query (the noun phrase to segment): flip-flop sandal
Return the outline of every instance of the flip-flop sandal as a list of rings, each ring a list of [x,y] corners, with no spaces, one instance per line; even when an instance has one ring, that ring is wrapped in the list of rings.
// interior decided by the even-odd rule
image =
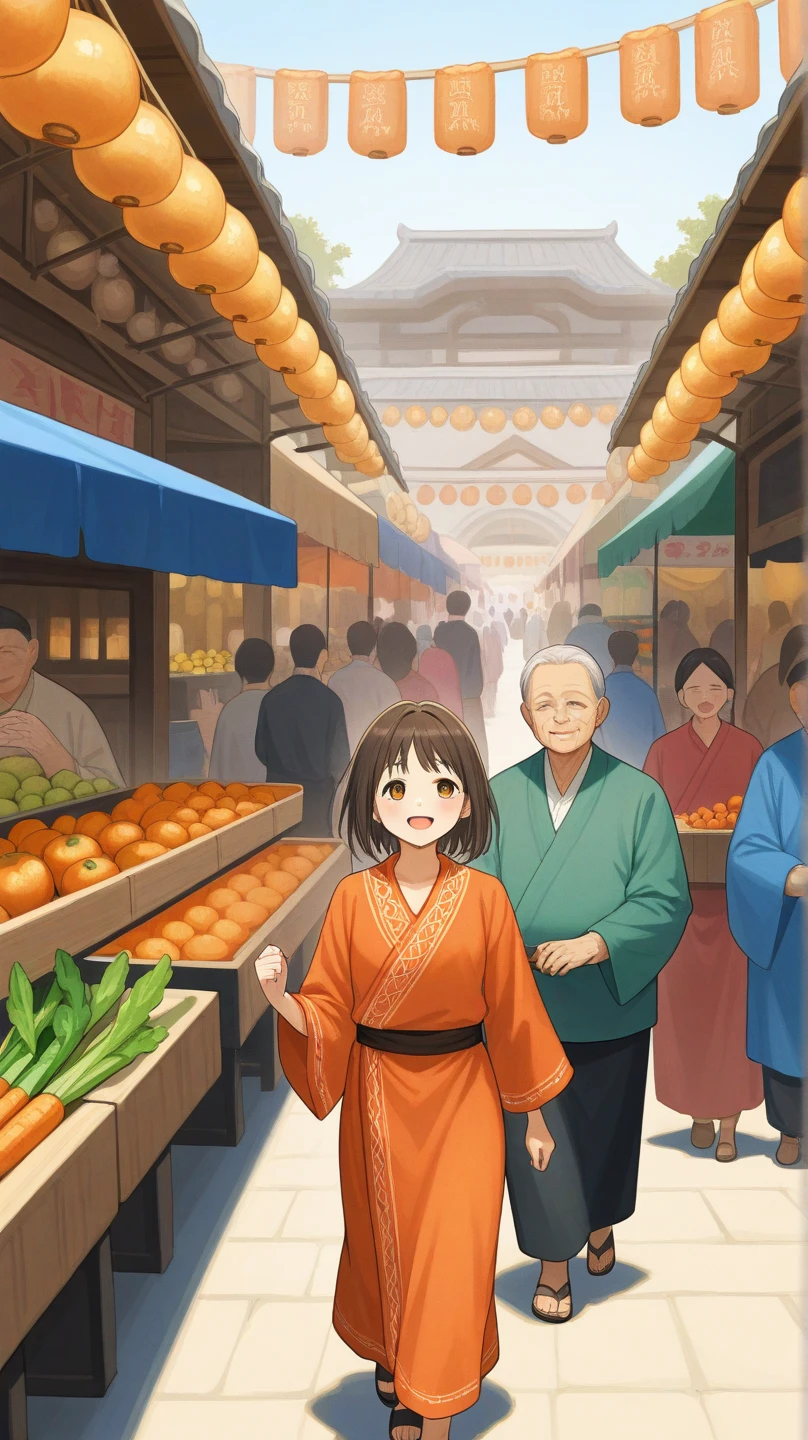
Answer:
[[[735,1142],[727,1141],[719,1141],[715,1154],[715,1159],[721,1163],[728,1163],[734,1161],[737,1157],[737,1148]]]
[[[604,1242],[599,1246],[594,1246],[589,1241],[587,1248],[587,1269],[590,1274],[596,1277],[604,1277],[612,1271],[616,1262],[614,1233],[611,1229],[609,1234]],[[590,1256],[599,1261],[610,1249],[614,1252],[611,1263],[603,1269],[593,1269],[590,1260]]]
[[[375,1369],[375,1385],[377,1396],[381,1403],[385,1406],[392,1409],[396,1406],[397,1401],[394,1389],[388,1392],[384,1391],[380,1388],[381,1383],[385,1383],[394,1386],[394,1376],[381,1365],[377,1363]]]
[[[420,1436],[423,1426],[423,1417],[405,1406],[401,1406],[391,1411],[389,1426],[389,1432],[390,1440],[396,1440],[395,1430],[406,1427],[417,1429]]]
[[[535,1301],[538,1296],[543,1295],[560,1302],[572,1296],[569,1282],[564,1282],[561,1287],[557,1290],[545,1284],[538,1284],[535,1291],[531,1308],[535,1318],[546,1323],[555,1324],[565,1323],[572,1318],[573,1312],[572,1305],[567,1315],[561,1315],[557,1312],[553,1314],[544,1313],[536,1309]]]

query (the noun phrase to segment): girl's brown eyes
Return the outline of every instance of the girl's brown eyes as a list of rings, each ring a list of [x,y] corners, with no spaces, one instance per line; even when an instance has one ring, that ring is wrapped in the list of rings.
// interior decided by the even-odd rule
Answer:
[[[439,797],[446,799],[452,798],[456,790],[456,787],[453,782],[444,780],[437,783],[437,792]]]
[[[386,788],[386,793],[394,800],[399,801],[403,799],[405,794],[405,784],[400,781],[390,782]]]

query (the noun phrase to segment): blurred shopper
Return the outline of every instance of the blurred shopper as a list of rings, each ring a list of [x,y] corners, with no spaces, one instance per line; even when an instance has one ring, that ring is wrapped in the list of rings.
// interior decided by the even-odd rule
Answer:
[[[689,628],[690,608],[684,601],[671,600],[664,605],[659,617],[657,646],[658,664],[658,696],[667,730],[677,729],[682,723],[685,717],[678,700],[675,679],[677,668],[685,655],[698,648],[698,640]]]
[[[566,601],[558,601],[552,606],[547,624],[547,646],[552,647],[565,643],[566,637],[572,626],[572,612],[570,604]]]
[[[469,595],[461,590],[454,590],[446,596],[447,621],[438,625],[435,631],[435,645],[449,653],[455,661],[459,675],[463,705],[463,719],[476,741],[484,766],[488,768],[488,751],[483,710],[481,700],[483,681],[481,650],[479,637],[465,619],[471,604]]]
[[[564,643],[584,649],[595,659],[605,678],[612,670],[612,660],[608,647],[608,641],[613,629],[603,620],[601,607],[593,602],[582,606],[579,612],[578,623],[569,633]]]
[[[487,718],[494,718],[496,711],[497,686],[504,669],[503,652],[499,637],[493,625],[489,624],[483,628],[481,651],[484,683],[482,693],[483,714]]]
[[[377,645],[377,654],[382,671],[397,686],[396,703],[401,699],[418,702],[428,700],[437,701],[439,697],[433,684],[412,667],[417,655],[417,642],[408,627],[402,623],[393,621],[387,624],[380,630]]]
[[[331,808],[337,784],[351,759],[343,706],[338,695],[322,682],[322,671],[327,659],[326,641],[322,631],[316,626],[303,624],[292,631],[289,643],[294,669],[292,675],[264,696],[260,707],[255,738],[256,754],[266,767],[266,782],[271,783],[297,783],[303,785],[303,818],[295,833],[312,836],[331,835]]]
[[[257,783],[265,780],[266,768],[256,754],[255,743],[257,724],[261,705],[270,683],[275,661],[273,647],[260,638],[247,638],[238,647],[234,659],[234,667],[242,682],[240,693],[224,705],[218,717],[211,752],[208,777],[223,784],[238,781]]]
[[[692,1117],[691,1145],[708,1150],[716,1141],[714,1120],[720,1121],[715,1159],[726,1162],[736,1159],[736,1127],[741,1111],[755,1109],[764,1097],[760,1067],[746,1056],[746,958],[732,938],[728,922],[726,890],[719,885],[693,889],[693,910],[679,946],[660,976],[658,1021],[654,1033],[654,1069],[657,1098],[669,1108]],[[734,699],[734,676],[725,658],[712,648],[697,648],[681,660],[674,681],[680,705],[691,714],[690,722],[657,740],[651,747],[644,768],[664,789],[674,814],[691,813],[744,794],[762,749],[754,737],[720,719],[720,711]]]
[[[768,606],[768,618],[769,628],[763,639],[759,660],[755,672],[755,681],[768,669],[778,664],[781,646],[792,623],[792,618],[787,605],[783,601],[775,600]]]
[[[735,661],[735,627],[733,619],[727,619],[722,621],[716,626],[710,638],[709,647],[714,649],[723,655],[730,667],[734,667]]]
[[[517,615],[513,619],[510,625],[510,638],[516,640],[523,640],[528,616],[526,608],[522,607]]]
[[[509,638],[508,630],[503,619],[497,617],[493,604],[488,611],[490,621],[498,636],[503,654],[507,646]]]
[[[373,664],[377,643],[377,632],[369,621],[357,621],[348,627],[346,638],[348,648],[352,658],[349,663],[333,673],[327,687],[338,696],[343,706],[351,755],[368,726],[385,709],[400,699],[397,688],[392,680]]]
[[[772,665],[762,673],[750,690],[743,712],[743,727],[757,738],[764,750],[800,729],[800,722],[791,705],[786,680],[800,650],[808,645],[808,625],[797,625],[787,632],[780,649],[779,663]]]
[[[541,612],[537,608],[529,616],[526,624],[523,642],[523,657],[526,664],[540,649],[545,648],[548,642],[546,630]]]
[[[432,627],[427,624],[422,624],[417,627],[416,634],[416,638],[419,657],[428,648],[433,645],[433,634]]]
[[[463,705],[458,671],[454,660],[448,652],[435,646],[430,626],[420,626],[416,637],[419,645],[418,673],[435,687],[439,703],[447,707],[459,718],[463,718]],[[425,638],[422,632],[428,632],[428,642],[422,646],[422,642]]]
[[[615,757],[639,769],[643,769],[650,745],[665,733],[665,725],[657,698],[651,686],[634,672],[633,666],[638,654],[639,643],[635,632],[614,630],[608,639],[608,650],[615,669],[606,677],[605,688],[610,707],[607,717],[594,734],[593,742]]]

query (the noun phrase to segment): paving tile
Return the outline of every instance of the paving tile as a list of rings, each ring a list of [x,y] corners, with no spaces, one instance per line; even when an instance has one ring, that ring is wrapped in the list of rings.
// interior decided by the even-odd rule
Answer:
[[[797,1295],[802,1281],[802,1247],[793,1244],[755,1245],[707,1242],[699,1244],[640,1244],[627,1247],[623,1257],[643,1272],[634,1289],[634,1294],[738,1294]]]
[[[683,1440],[713,1440],[710,1424],[698,1399],[693,1396],[674,1392],[649,1394],[601,1392],[560,1394],[557,1400],[557,1440],[645,1440]]]
[[[315,1297],[324,1297],[333,1298],[335,1292],[338,1268],[342,1249],[342,1243],[321,1245],[317,1262],[309,1289],[309,1293]]]
[[[649,1141],[647,1134],[641,1153],[638,1187],[641,1191],[657,1189],[734,1189],[740,1187],[782,1189],[796,1192],[799,1182],[799,1172],[792,1172],[775,1164],[773,1158],[776,1142],[773,1138],[765,1153],[741,1154],[733,1164],[721,1164],[715,1161],[712,1152],[699,1152],[691,1149],[681,1150],[671,1143],[671,1136],[659,1132]]]
[[[721,1223],[733,1239],[746,1242],[801,1241],[805,1232],[805,1219],[786,1194],[779,1191],[749,1189],[720,1190],[705,1190],[704,1196],[717,1215]]]
[[[320,1131],[320,1122],[310,1114],[304,1115],[284,1115],[277,1125],[264,1152],[268,1156],[281,1158],[286,1157],[296,1157],[317,1155],[322,1138]]]
[[[552,1432],[552,1418],[551,1397],[546,1393],[519,1393],[513,1395],[513,1407],[510,1413],[490,1429],[486,1426],[483,1434],[495,1436],[497,1440],[537,1440],[541,1437],[548,1437]],[[469,1436],[481,1434],[474,1426],[475,1413],[472,1409],[464,1420],[455,1421],[452,1434],[457,1430],[459,1439],[464,1433]],[[492,1373],[492,1379],[496,1382],[497,1370]]]
[[[291,1191],[270,1191],[247,1191],[231,1219],[227,1231],[228,1238],[239,1239],[271,1239],[277,1236],[295,1197]]]
[[[500,1359],[491,1374],[491,1380],[507,1391],[552,1391],[557,1382],[555,1347],[555,1329],[515,1312],[508,1306],[497,1304],[497,1312],[500,1346]]]
[[[298,1296],[304,1294],[312,1276],[317,1259],[317,1245],[299,1242],[226,1240],[219,1249],[203,1281],[202,1292],[207,1295],[248,1296]]]
[[[326,1157],[278,1157],[264,1155],[249,1176],[249,1189],[338,1189],[339,1183],[337,1168],[332,1160]]]
[[[314,1387],[315,1393],[320,1394],[339,1384],[345,1378],[360,1373],[374,1372],[374,1363],[357,1356],[344,1342],[332,1327],[329,1332],[320,1366],[317,1372]]]
[[[264,1400],[260,1401],[215,1399],[206,1401],[160,1400],[151,1406],[137,1432],[138,1440],[204,1440],[266,1440],[298,1440],[305,1413],[304,1401],[296,1400]]]
[[[700,1194],[695,1191],[670,1190],[645,1192],[638,1196],[636,1210],[633,1216],[616,1227],[618,1254],[622,1244],[682,1241],[704,1241],[723,1239],[721,1228]]]
[[[702,1296],[679,1298],[674,1302],[695,1352],[708,1389],[753,1390],[780,1390],[797,1388],[800,1382],[800,1329],[779,1299],[767,1297],[718,1297]]]
[[[705,1396],[705,1404],[716,1440],[758,1440],[767,1436],[774,1440],[803,1440],[802,1414],[804,1397],[796,1391],[788,1393],[720,1393]]]
[[[210,1394],[218,1387],[232,1355],[249,1310],[249,1300],[213,1300],[201,1299],[193,1308],[172,1349],[168,1364],[156,1387],[158,1393],[166,1395]]]
[[[224,1394],[230,1396],[278,1396],[305,1395],[310,1392],[321,1361],[331,1323],[331,1305],[310,1300],[305,1302],[266,1302],[255,1309],[238,1344],[224,1382]]]
[[[690,1382],[689,1369],[668,1303],[661,1299],[612,1298],[606,1303],[589,1307],[569,1323],[557,1328],[559,1386],[597,1389],[622,1387],[640,1390],[689,1388]]]
[[[305,1239],[330,1239],[341,1238],[344,1233],[344,1220],[340,1192],[302,1191],[295,1197],[281,1231],[284,1238]]]

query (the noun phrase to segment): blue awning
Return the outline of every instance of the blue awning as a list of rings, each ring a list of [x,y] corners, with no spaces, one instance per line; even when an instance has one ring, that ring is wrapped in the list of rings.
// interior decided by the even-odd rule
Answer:
[[[447,589],[447,578],[457,576],[434,555],[402,532],[384,517],[379,516],[379,557],[381,563],[425,584],[438,593],[445,594]]]
[[[87,557],[94,561],[236,582],[293,587],[297,584],[295,522],[238,495],[168,464],[0,400],[0,548],[69,557],[79,555],[82,536]]]

